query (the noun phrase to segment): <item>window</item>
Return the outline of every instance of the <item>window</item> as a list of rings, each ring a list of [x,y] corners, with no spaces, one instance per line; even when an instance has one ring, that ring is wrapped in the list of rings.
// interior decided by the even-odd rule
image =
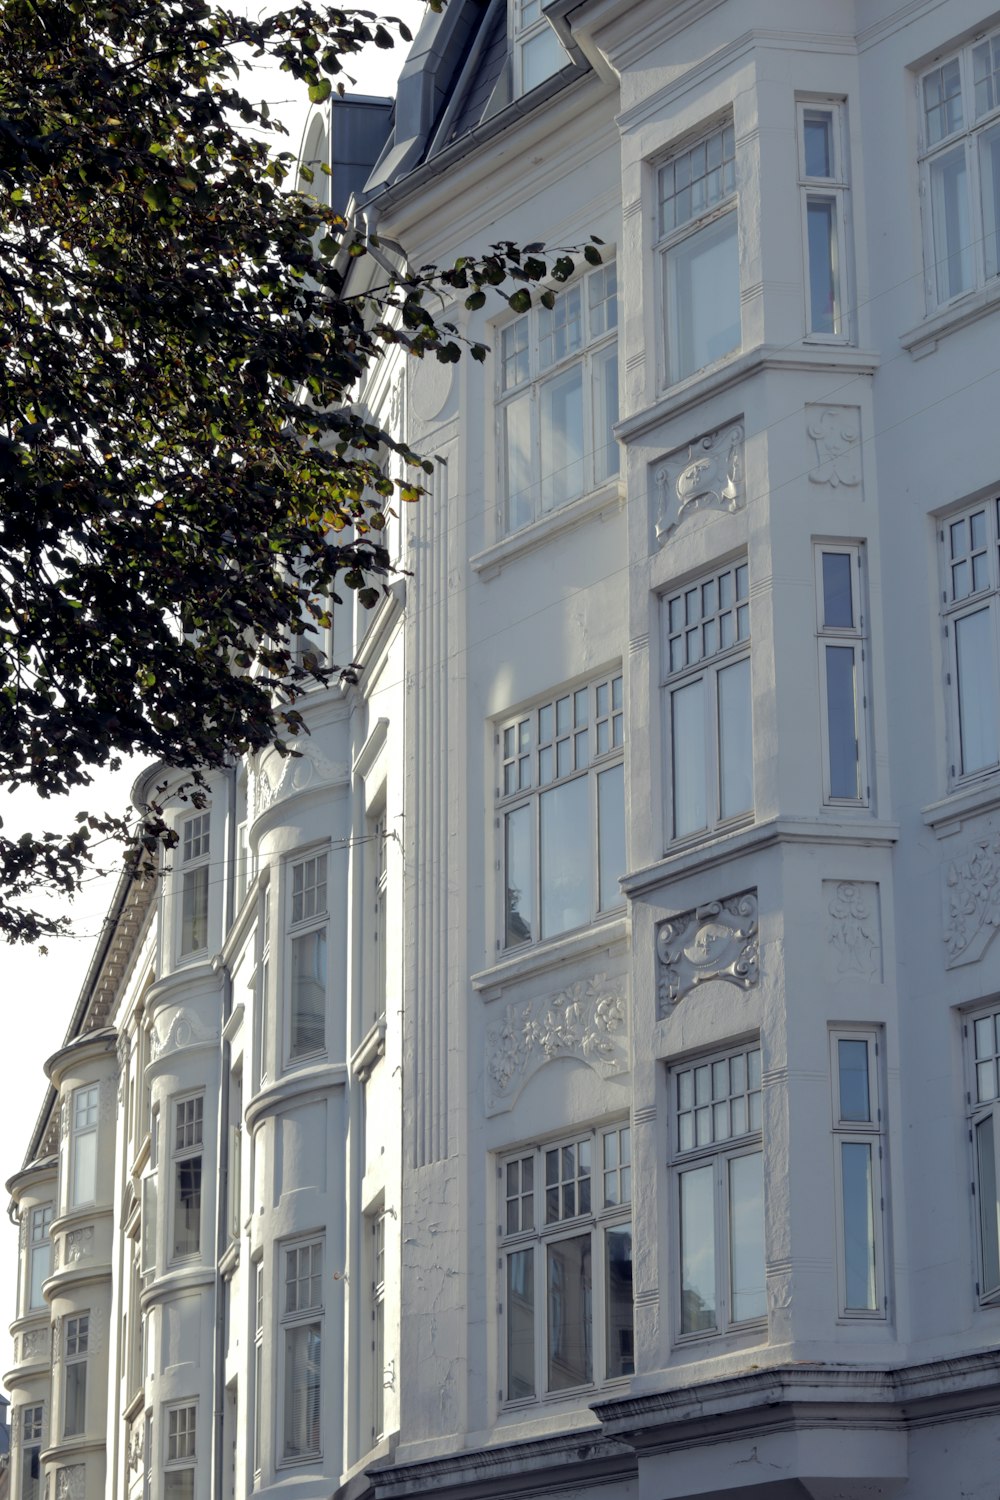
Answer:
[[[157,1252],[157,1208],[158,1200],[156,1171],[152,1171],[141,1179],[141,1224],[140,1247],[140,1272],[144,1276],[155,1271]]]
[[[847,337],[846,262],[847,228],[846,220],[847,160],[843,102],[799,103],[799,162],[807,272],[807,335],[828,338]]]
[[[1000,556],[998,552],[998,525],[1000,521],[1000,500],[991,499],[946,522],[939,534],[942,547],[942,585],[947,685],[949,689],[951,741],[951,780],[957,781],[996,769],[1000,761],[1000,671],[1000,644],[998,640],[1000,600]]]
[[[623,904],[617,881],[625,871],[623,678],[618,673],[556,697],[505,723],[498,734],[500,757],[499,819],[504,877],[503,947],[508,948],[549,938],[590,923],[596,916]]]
[[[174,1185],[173,1257],[177,1259],[199,1254],[201,1230],[202,1162],[204,1095],[198,1095],[176,1101],[174,1108],[175,1123],[173,1161]]]
[[[54,1215],[54,1206],[49,1204],[31,1210],[29,1254],[30,1258],[28,1311],[42,1308],[46,1305],[42,1292],[42,1285],[51,1273],[52,1250],[49,1232]]]
[[[194,1492],[196,1449],[196,1425],[197,1409],[194,1404],[171,1407],[166,1410],[166,1446],[164,1472],[164,1490],[165,1500],[193,1500]]]
[[[883,1261],[882,1120],[879,1079],[879,1047],[877,1035],[873,1030],[849,1030],[832,1033],[834,1093],[834,1134],[836,1158],[839,1255],[840,1312],[845,1316],[872,1315],[883,1316],[886,1304]]]
[[[970,1020],[965,1029],[969,1055],[970,1087],[968,1093],[971,1109],[970,1131],[974,1162],[973,1188],[979,1243],[979,1274],[976,1293],[985,1302],[996,1302],[1000,1297],[1000,1009],[995,1008]]]
[[[283,1353],[283,1455],[286,1460],[319,1455],[321,1448],[322,1265],[323,1242],[316,1240],[284,1248]]]
[[[89,1314],[84,1313],[76,1317],[67,1317],[65,1323],[65,1361],[63,1427],[63,1436],[68,1437],[84,1433],[86,1428],[87,1359],[89,1340]]]
[[[42,1500],[42,1480],[40,1456],[43,1442],[43,1405],[21,1407],[20,1417],[21,1425],[21,1479],[20,1500]]]
[[[505,1319],[505,1396],[508,1402],[533,1398],[542,1393],[556,1393],[633,1374],[633,1346],[630,1129],[626,1124],[512,1155],[499,1166],[501,1226],[502,1297]]]
[[[73,1208],[93,1202],[96,1196],[97,1134],[99,1107],[99,1085],[92,1084],[74,1090],[71,1103],[70,1184],[69,1207]]]
[[[327,929],[324,920],[327,909],[327,857],[325,853],[294,863],[291,867],[291,977],[288,1056],[291,1061],[323,1051],[325,1045],[325,1027],[327,964]]]
[[[661,610],[662,658],[664,673],[663,698],[668,773],[670,838],[677,840],[752,814],[753,794],[750,629],[747,564],[733,564],[717,573],[696,581],[663,600]]]
[[[764,1244],[763,1165],[761,1146],[761,1054],[758,1046],[753,1045],[675,1068],[670,1074],[671,1126],[675,1208],[678,1238],[679,1300],[677,1329],[680,1339],[713,1335],[761,1323],[766,1317]]]
[[[825,802],[867,804],[869,795],[865,724],[867,704],[865,672],[864,617],[862,607],[861,550],[857,545],[818,546],[816,553],[819,657],[822,709]]]
[[[372,1340],[371,1379],[372,1425],[372,1442],[377,1441],[384,1433],[385,1330],[385,1213],[380,1211],[370,1216],[371,1296]]]
[[[666,334],[666,384],[675,383],[737,351],[741,345],[739,253],[736,190],[735,134],[732,123],[718,126],[665,163],[658,171],[658,240]]]
[[[387,917],[387,874],[386,815],[384,804],[369,815],[366,821],[366,840],[364,866],[368,883],[366,914],[369,926],[369,936],[365,958],[366,964],[367,1010],[366,1025],[379,1019],[386,1011],[387,966],[386,961]]]
[[[567,64],[568,59],[554,31],[542,14],[542,0],[509,0],[511,8],[511,32],[514,48],[514,91],[516,97],[527,93],[556,73]]]
[[[498,415],[504,504],[500,526],[511,534],[600,486],[619,473],[619,456],[612,430],[618,418],[617,307],[616,267],[613,261],[590,272],[574,284],[558,292],[551,308],[540,305],[500,329]]]
[[[209,813],[201,813],[184,819],[181,829],[182,886],[181,891],[181,957],[208,948],[208,893],[209,889],[210,817]]]
[[[263,1344],[264,1322],[264,1280],[263,1263],[260,1259],[254,1266],[255,1320],[254,1355],[254,1408],[253,1465],[255,1474],[260,1475],[262,1463],[262,1433],[264,1417],[263,1400]]]

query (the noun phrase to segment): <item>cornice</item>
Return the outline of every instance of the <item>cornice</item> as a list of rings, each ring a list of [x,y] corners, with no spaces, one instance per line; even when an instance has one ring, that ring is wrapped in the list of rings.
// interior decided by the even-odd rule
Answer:
[[[344,1087],[348,1081],[348,1066],[344,1063],[316,1065],[288,1074],[256,1095],[248,1104],[245,1111],[245,1124],[252,1133],[263,1120],[303,1103],[325,1098],[336,1088]]]

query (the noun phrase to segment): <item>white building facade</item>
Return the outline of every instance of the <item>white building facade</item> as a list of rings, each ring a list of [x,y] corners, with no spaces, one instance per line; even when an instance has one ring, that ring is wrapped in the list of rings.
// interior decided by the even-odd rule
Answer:
[[[374,612],[342,610],[324,651],[360,663],[359,681],[309,695],[301,757],[267,755],[212,780],[206,806],[174,802],[179,847],[161,882],[120,889],[11,1196],[22,1240],[12,1391],[12,1492],[21,1500],[213,1500],[250,1494],[399,1500],[433,1490],[453,1500],[563,1493],[592,1500],[995,1498],[1000,1372],[1000,838],[1000,455],[989,435],[1000,390],[1000,15],[970,0],[455,0],[421,27],[358,213],[420,266],[506,242],[601,246],[546,307],[451,309],[465,335],[491,345],[486,364],[385,360],[361,398],[387,429],[440,460],[426,496],[398,519],[390,544],[405,571]]]

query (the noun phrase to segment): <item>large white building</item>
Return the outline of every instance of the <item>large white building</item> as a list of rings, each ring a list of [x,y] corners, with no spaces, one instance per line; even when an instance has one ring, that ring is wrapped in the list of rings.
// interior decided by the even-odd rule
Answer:
[[[24,1500],[230,1500],[234,1497],[489,1500],[544,1495],[627,1500],[996,1500],[1000,1395],[1000,591],[1000,15],[968,0],[454,0],[422,25],[389,120],[372,104],[365,129],[389,129],[359,212],[421,266],[504,240],[605,246],[547,308],[453,310],[470,336],[491,344],[487,364],[385,361],[362,396],[370,411],[440,462],[428,496],[403,514],[392,542],[406,571],[372,614],[340,612],[329,652],[362,663],[359,684],[311,694],[301,759],[266,755],[213,780],[207,809],[175,803],[179,850],[162,882],[121,887],[12,1193],[22,1241],[14,1341],[12,1494]]]

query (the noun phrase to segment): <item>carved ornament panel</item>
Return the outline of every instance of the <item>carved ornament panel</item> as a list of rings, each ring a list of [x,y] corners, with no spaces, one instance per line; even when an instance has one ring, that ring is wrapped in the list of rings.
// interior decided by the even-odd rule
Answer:
[[[759,978],[758,913],[756,891],[749,891],[703,905],[660,924],[656,937],[659,1013],[661,1017],[696,987],[710,980],[724,980],[744,989],[756,986]]]
[[[655,528],[658,545],[663,546],[677,528],[688,516],[707,508],[735,513],[745,505],[744,456],[744,426],[739,422],[728,424],[698,438],[685,451],[668,456],[655,470],[656,502]]]
[[[816,464],[810,471],[809,478],[812,483],[832,487],[858,488],[861,484],[861,416],[859,408],[848,406],[806,406],[807,433],[815,448]]]
[[[493,1114],[510,1110],[529,1078],[555,1058],[575,1058],[605,1077],[628,1070],[626,980],[601,974],[577,982],[555,996],[507,1005],[502,1020],[487,1030],[486,1065],[488,1111]]]
[[[1000,922],[1000,834],[992,833],[975,841],[944,868],[944,942],[947,954],[946,967],[951,968],[978,961],[989,945]]]
[[[871,982],[882,982],[882,948],[878,883],[851,881],[823,881],[823,892],[826,922],[828,972],[832,978],[862,979]]]

